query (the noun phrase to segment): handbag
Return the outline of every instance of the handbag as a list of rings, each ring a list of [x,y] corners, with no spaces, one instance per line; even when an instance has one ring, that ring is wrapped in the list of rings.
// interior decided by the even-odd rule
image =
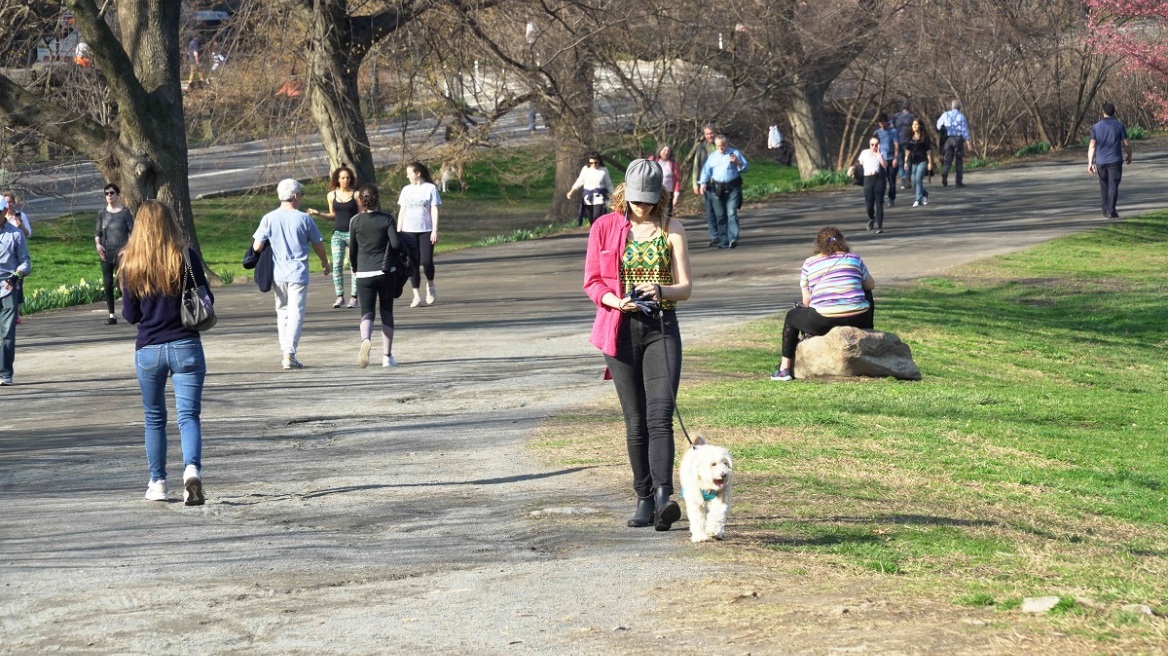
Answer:
[[[185,248],[183,253],[184,267],[180,308],[181,320],[184,327],[196,331],[205,331],[215,326],[217,319],[209,293],[204,285],[199,285],[195,279],[193,267]]]

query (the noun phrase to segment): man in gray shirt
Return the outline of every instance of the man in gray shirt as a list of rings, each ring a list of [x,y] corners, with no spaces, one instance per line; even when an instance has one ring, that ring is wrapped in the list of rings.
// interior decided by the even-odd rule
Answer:
[[[302,330],[309,278],[308,259],[310,245],[319,257],[326,277],[332,273],[319,229],[310,216],[298,210],[302,197],[302,185],[294,179],[284,179],[277,185],[280,207],[264,216],[253,236],[253,248],[257,253],[269,246],[272,250],[274,270],[273,281],[280,347],[283,354],[282,369],[297,369],[303,366],[296,358],[297,349]]]

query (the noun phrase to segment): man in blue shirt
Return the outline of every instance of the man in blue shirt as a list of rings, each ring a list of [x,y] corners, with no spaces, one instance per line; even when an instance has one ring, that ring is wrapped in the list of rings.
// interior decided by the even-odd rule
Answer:
[[[716,135],[714,141],[715,151],[709,154],[701,171],[698,181],[700,194],[706,195],[708,190],[717,223],[717,238],[720,248],[736,248],[738,244],[739,230],[737,212],[742,200],[742,180],[740,174],[748,169],[748,162],[741,152],[729,146],[725,135]]]
[[[283,355],[282,369],[300,369],[303,365],[295,358],[302,329],[309,280],[308,261],[310,244],[320,259],[326,278],[332,273],[319,228],[309,215],[298,210],[302,196],[302,185],[294,179],[284,179],[277,186],[280,207],[264,216],[253,236],[253,250],[257,253],[269,246],[272,250],[274,268],[272,288],[275,294],[279,341]]]
[[[898,166],[898,156],[900,149],[900,141],[898,132],[892,125],[886,113],[880,113],[877,117],[878,127],[874,133],[879,141],[881,156],[890,164],[881,171],[886,179],[886,186],[888,198],[887,207],[894,207],[897,191],[896,181]],[[878,199],[882,204],[884,198]]]
[[[944,130],[946,136],[942,145],[943,160],[942,173],[942,186],[948,186],[948,175],[952,164],[956,161],[956,187],[963,187],[963,166],[964,152],[967,144],[972,151],[973,146],[967,119],[960,110],[962,106],[960,100],[954,99],[951,103],[951,109],[943,113],[937,122],[936,127],[938,131]]]
[[[31,272],[31,262],[25,236],[22,230],[9,222],[4,221],[0,223],[0,386],[13,385],[13,369],[16,345],[15,340],[18,296],[17,287],[21,280]]]
[[[1102,212],[1106,218],[1119,218],[1116,209],[1118,191],[1124,163],[1131,164],[1132,150],[1126,129],[1122,122],[1115,118],[1115,107],[1111,102],[1103,103],[1103,119],[1091,127],[1088,154],[1088,171],[1098,176],[1102,200]]]

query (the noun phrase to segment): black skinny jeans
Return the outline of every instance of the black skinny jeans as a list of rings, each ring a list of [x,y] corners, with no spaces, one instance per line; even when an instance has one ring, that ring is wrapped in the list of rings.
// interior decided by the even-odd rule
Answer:
[[[420,288],[422,272],[428,281],[432,282],[435,276],[434,253],[434,246],[430,240],[430,232],[420,232],[418,233],[400,233],[410,251],[411,257],[416,265],[415,272],[411,279],[411,286],[415,289]]]
[[[394,296],[393,281],[393,276],[386,275],[364,278],[357,278],[357,295],[361,310],[361,319],[372,321],[375,306],[380,309],[380,319],[383,329],[388,328],[392,330],[394,326],[393,309]]]
[[[783,327],[781,353],[784,358],[794,359],[800,332],[814,336],[826,335],[833,328],[839,326],[848,326],[872,330],[874,325],[874,305],[873,294],[870,290],[863,291],[870,307],[863,313],[846,317],[822,317],[815,308],[797,307],[788,311]]]
[[[1097,175],[1099,179],[1102,203],[1102,210],[1104,214],[1109,215],[1116,213],[1116,206],[1118,198],[1118,190],[1122,175],[1122,161],[1113,163],[1097,165]]]
[[[115,275],[120,263],[120,258],[115,258],[111,263],[101,259],[101,267],[105,298],[109,314],[112,316],[115,314]]]
[[[874,223],[878,228],[882,228],[884,213],[883,198],[887,181],[887,175],[883,172],[879,172],[873,175],[864,176],[864,194],[868,219],[870,224]]]
[[[622,321],[618,339],[616,356],[604,356],[614,382],[624,415],[628,453],[633,475],[633,486],[638,498],[651,497],[656,489],[663,488],[672,496],[673,467],[675,452],[673,428],[674,399],[679,382],[682,352],[680,336],[675,311],[664,311],[664,334],[658,319],[649,317],[640,312],[626,314]]]

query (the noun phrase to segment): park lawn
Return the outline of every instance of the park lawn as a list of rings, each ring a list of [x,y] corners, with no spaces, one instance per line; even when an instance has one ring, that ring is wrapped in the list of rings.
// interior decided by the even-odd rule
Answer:
[[[1166,212],[1136,218],[1006,256],[983,260],[941,276],[878,292],[877,327],[898,334],[910,347],[924,377],[920,382],[885,380],[772,382],[767,377],[777,361],[781,315],[733,329],[720,342],[687,349],[685,376],[678,400],[689,429],[731,449],[735,459],[734,505],[727,542],[699,553],[749,564],[759,577],[878,580],[908,598],[938,598],[952,607],[987,607],[1005,622],[1023,621],[1015,610],[1026,596],[1061,596],[1056,612],[1038,620],[1038,632],[1069,632],[1108,653],[1163,653],[1168,647],[1167,621],[1122,609],[1126,604],[1142,604],[1168,612],[1168,287],[1168,216]],[[548,423],[535,445],[559,462],[599,466],[618,487],[627,485],[622,428],[615,399]]]
[[[468,163],[465,171],[466,191],[452,186],[440,211],[438,253],[508,241],[536,238],[577,228],[572,223],[549,225],[546,216],[554,181],[554,159],[546,146],[493,149],[490,156]],[[49,221],[38,221],[29,243],[34,272],[26,281],[26,314],[61,306],[94,302],[101,298],[101,273],[93,242],[97,206],[92,211]],[[226,284],[251,278],[241,265],[242,257],[263,214],[279,206],[272,191],[194,200],[192,204],[201,251],[209,268]],[[747,191],[756,186],[776,193],[798,182],[798,170],[763,160],[755,162],[745,178]],[[387,170],[381,174],[382,206],[396,213],[397,193],[406,182],[403,170]],[[306,185],[303,208],[327,209],[325,184],[319,181]],[[331,256],[332,225],[328,220],[317,219]],[[692,192],[683,195],[682,213],[700,211]],[[37,290],[54,291],[63,286],[71,287],[69,294],[37,295]],[[615,184],[623,180],[623,170],[609,166]],[[310,258],[311,271],[321,270],[316,257]],[[83,289],[76,288],[82,280],[87,282]],[[758,193],[751,197],[763,198],[766,194]]]

